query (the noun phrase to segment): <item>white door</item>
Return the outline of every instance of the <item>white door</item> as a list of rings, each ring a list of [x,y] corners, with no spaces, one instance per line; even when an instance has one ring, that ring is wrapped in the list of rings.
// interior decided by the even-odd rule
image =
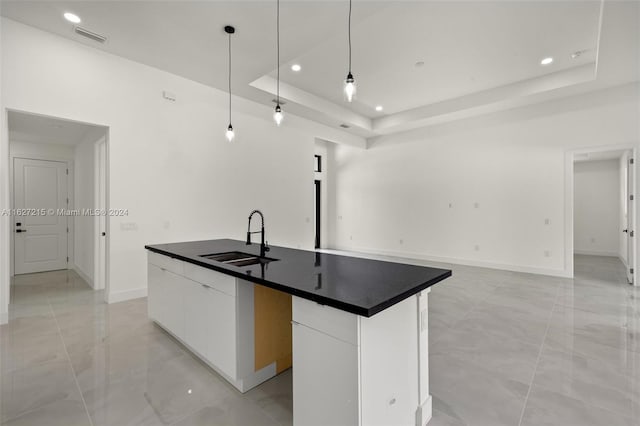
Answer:
[[[15,273],[19,274],[66,269],[68,260],[67,243],[68,230],[66,216],[57,214],[58,209],[68,209],[67,176],[67,164],[63,162],[15,158],[14,163],[14,207],[17,213],[14,217],[15,241]]]
[[[627,244],[628,248],[627,253],[627,278],[630,283],[635,283],[634,274],[636,266],[635,263],[635,212],[635,171],[634,160],[632,157],[627,164],[627,225]]]

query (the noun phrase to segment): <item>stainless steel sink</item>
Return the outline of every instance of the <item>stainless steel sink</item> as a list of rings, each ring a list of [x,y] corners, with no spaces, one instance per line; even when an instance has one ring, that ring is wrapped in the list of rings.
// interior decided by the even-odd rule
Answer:
[[[272,259],[274,258],[261,257],[251,254],[235,251],[231,252],[217,253],[212,254],[200,255],[200,256],[211,260],[238,267],[260,264],[265,264],[279,259]]]

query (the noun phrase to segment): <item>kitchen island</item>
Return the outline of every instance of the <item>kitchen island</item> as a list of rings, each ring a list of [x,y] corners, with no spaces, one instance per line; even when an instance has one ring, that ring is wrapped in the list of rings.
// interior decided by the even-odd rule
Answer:
[[[149,251],[149,316],[242,392],[246,391],[293,365],[294,425],[425,425],[431,417],[431,400],[428,381],[428,288],[452,275],[450,270],[439,269],[272,246],[264,257],[259,257],[259,246],[233,240],[223,239],[145,246]]]

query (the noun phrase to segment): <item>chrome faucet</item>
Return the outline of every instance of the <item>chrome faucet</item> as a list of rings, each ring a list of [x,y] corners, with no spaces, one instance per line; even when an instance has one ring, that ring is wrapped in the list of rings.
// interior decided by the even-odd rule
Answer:
[[[262,213],[258,210],[253,210],[249,216],[248,221],[247,239],[246,242],[247,245],[251,245],[251,234],[257,233],[261,233],[260,257],[264,257],[266,252],[270,251],[270,249],[265,241],[264,217]],[[260,214],[261,220],[261,230],[252,232],[251,229],[251,221],[254,214]]]

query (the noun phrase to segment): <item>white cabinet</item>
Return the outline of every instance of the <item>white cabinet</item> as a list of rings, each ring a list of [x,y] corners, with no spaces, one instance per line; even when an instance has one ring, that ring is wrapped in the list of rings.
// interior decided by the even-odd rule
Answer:
[[[174,334],[177,338],[183,338],[185,333],[184,308],[184,291],[183,293],[184,278],[158,266],[149,263],[148,268],[149,280],[148,293],[149,297],[148,310],[149,316]]]
[[[154,253],[149,253],[148,274],[148,316],[169,332],[243,393],[277,374],[275,364],[256,370],[255,366],[254,327],[254,303],[253,294],[254,284],[217,272]]]
[[[229,377],[236,377],[236,323],[235,319],[236,303],[235,298],[206,285],[185,279],[184,287],[185,315],[185,343],[202,357],[215,366]]]
[[[183,289],[185,305],[189,307],[185,311],[185,334],[184,338],[185,342],[201,356],[207,356],[209,350],[210,330],[212,325],[209,321],[209,288],[203,285],[192,281],[187,281]]]
[[[230,377],[236,377],[236,361],[237,357],[236,348],[236,298],[208,287],[205,300],[208,308],[207,314],[208,344],[206,355],[209,361]]]

